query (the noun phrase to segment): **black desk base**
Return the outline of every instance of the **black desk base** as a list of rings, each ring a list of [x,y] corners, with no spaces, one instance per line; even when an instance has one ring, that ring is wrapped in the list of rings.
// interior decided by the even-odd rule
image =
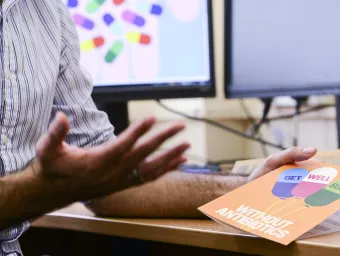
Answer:
[[[200,256],[206,255],[211,256],[246,256],[243,254],[195,247],[179,245],[148,241],[114,237],[89,233],[72,231],[37,228],[31,228],[19,239],[24,256],[40,256],[44,255],[53,256],[75,256],[79,255],[84,256],[125,256],[129,255],[142,256],[180,256],[182,255],[187,256],[191,255]]]

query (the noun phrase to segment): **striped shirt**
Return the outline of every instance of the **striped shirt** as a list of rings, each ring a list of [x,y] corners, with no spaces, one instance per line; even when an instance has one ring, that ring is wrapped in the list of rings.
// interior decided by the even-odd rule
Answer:
[[[0,77],[1,81],[0,94],[0,175],[8,175],[22,169],[35,155],[35,146],[38,140],[46,132],[50,122],[58,111],[64,112],[67,116],[70,123],[70,131],[66,139],[68,143],[82,147],[87,147],[102,143],[114,137],[113,128],[108,119],[106,114],[97,110],[91,98],[92,86],[90,78],[82,69],[79,64],[80,53],[77,32],[72,18],[64,4],[59,0],[3,0],[0,16],[1,23],[0,38]],[[0,255],[22,255],[17,238],[29,227],[28,222],[0,232]]]

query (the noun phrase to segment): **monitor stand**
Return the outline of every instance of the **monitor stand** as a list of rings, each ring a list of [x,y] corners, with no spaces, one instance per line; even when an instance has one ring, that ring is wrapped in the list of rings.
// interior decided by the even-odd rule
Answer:
[[[115,135],[118,135],[123,131],[129,126],[128,103],[128,102],[115,102],[111,103],[106,103],[100,104],[102,103],[96,103],[98,109],[104,111],[108,114],[109,119],[111,123],[114,127],[114,131]]]

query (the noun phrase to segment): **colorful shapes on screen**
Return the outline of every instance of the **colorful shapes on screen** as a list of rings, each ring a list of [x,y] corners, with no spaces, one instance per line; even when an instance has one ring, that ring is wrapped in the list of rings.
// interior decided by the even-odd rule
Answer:
[[[292,191],[293,196],[300,198],[305,198],[312,194],[316,193],[317,192],[325,187],[336,177],[338,173],[336,169],[329,167],[324,167],[322,168],[318,168],[309,173]]]
[[[305,199],[305,202],[307,206],[325,206],[330,204],[334,202],[340,198],[340,180],[336,180],[321,190],[309,196]]]
[[[127,10],[122,13],[122,17],[125,22],[135,25],[139,27],[143,27],[145,24],[145,19],[141,16],[131,11]]]
[[[113,0],[113,3],[118,6],[119,5],[120,5],[126,1],[124,0]]]
[[[293,196],[291,192],[305,177],[305,176],[309,174],[308,170],[301,168],[294,168],[283,171],[280,175],[272,190],[272,194],[282,199],[291,197]]]
[[[105,61],[108,63],[112,63],[119,55],[123,50],[124,46],[123,41],[119,40],[115,41],[108,52],[105,57]]]
[[[87,52],[100,47],[103,45],[104,45],[105,41],[103,37],[97,37],[92,39],[84,41],[81,44],[81,49],[82,51]]]
[[[93,21],[79,14],[74,14],[73,17],[74,20],[77,25],[89,30],[92,30],[93,29],[95,25]]]
[[[87,4],[86,11],[89,13],[95,13],[103,4],[106,0],[91,0],[91,3],[90,1],[88,5]]]
[[[112,15],[108,14],[105,14],[103,17],[103,19],[107,26],[108,24],[108,26],[112,25],[112,24],[115,20]]]
[[[155,4],[154,3],[151,7],[150,13],[156,15],[161,15],[163,11],[162,7],[159,5]]]
[[[151,40],[150,36],[146,34],[137,32],[128,32],[127,34],[127,38],[128,42],[138,44],[142,44],[146,45],[150,44]]]
[[[110,29],[113,33],[117,35],[121,35],[123,33],[121,24],[116,20],[115,19],[111,14],[105,14],[103,17],[103,19],[105,23]]]
[[[123,53],[125,40],[129,43],[140,45],[150,45],[152,40],[151,35],[135,31],[124,31],[124,27],[125,23],[141,28],[145,26],[146,22],[146,18],[154,15],[159,16],[163,13],[163,8],[161,5],[147,1],[136,1],[136,10],[122,9],[119,6],[125,7],[128,2],[125,0],[112,0],[111,2],[106,0],[89,0],[85,6],[86,13],[73,13],[73,18],[77,26],[87,30],[93,30],[98,25],[102,24],[106,25],[107,31],[110,30],[115,36],[119,36],[119,40],[114,41],[112,45],[104,57],[106,63],[111,63],[115,61],[117,57]],[[80,47],[82,52],[90,52],[102,46],[107,43],[103,36],[98,36],[81,42]],[[103,13],[102,22],[97,23],[91,16],[86,14],[95,14],[100,8],[100,11],[104,10],[105,3],[112,3],[111,7],[117,6],[119,14],[116,16],[110,13]],[[68,2],[68,7],[75,7],[79,6],[80,0],[64,0]]]
[[[148,13],[159,16],[160,15],[162,14],[163,10],[161,5],[157,4],[153,4],[147,1],[139,1],[137,4],[137,10],[140,12],[144,13]]]
[[[67,6],[70,8],[74,8],[78,6],[78,0],[68,0]]]

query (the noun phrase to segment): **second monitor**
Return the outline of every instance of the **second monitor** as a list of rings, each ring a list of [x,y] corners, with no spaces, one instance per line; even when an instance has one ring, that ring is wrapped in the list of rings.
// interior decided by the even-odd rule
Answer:
[[[340,16],[338,12],[340,8],[340,1],[336,0],[321,1],[317,0],[258,0],[254,1],[244,0],[226,0],[225,24],[226,46],[225,70],[226,76],[226,97],[255,97],[264,98],[287,95],[292,96],[305,96],[319,94],[340,94]]]

